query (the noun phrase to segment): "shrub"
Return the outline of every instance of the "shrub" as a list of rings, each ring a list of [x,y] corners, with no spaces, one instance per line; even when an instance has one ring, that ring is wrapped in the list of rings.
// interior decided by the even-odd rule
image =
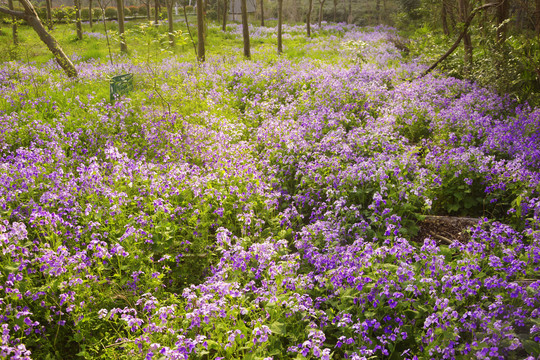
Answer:
[[[103,13],[101,9],[100,8],[96,8],[94,9],[93,10],[93,18],[95,19],[99,19],[101,18]]]
[[[131,14],[131,12],[129,8],[124,8],[124,17],[130,16]]]
[[[46,7],[37,7],[35,8],[37,15],[38,13],[39,18],[42,19],[42,20],[47,18],[47,16]]]
[[[107,19],[116,18],[117,18],[118,14],[117,9],[114,7],[107,7],[105,10],[105,16]]]
[[[133,16],[137,16],[139,8],[138,6],[130,6],[126,9],[129,9],[130,15]]]
[[[53,18],[57,20],[58,21],[64,21],[68,16],[66,9],[63,7],[59,8],[54,8],[53,11]]]
[[[142,5],[137,8],[137,13],[142,16],[147,16],[148,14],[148,13],[146,5]]]
[[[82,8],[81,11],[81,19],[84,20],[89,20],[89,18],[90,12],[88,8]]]

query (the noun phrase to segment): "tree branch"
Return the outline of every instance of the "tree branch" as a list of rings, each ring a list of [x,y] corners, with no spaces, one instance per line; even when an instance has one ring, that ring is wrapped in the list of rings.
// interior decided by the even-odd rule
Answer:
[[[24,12],[20,11],[11,10],[0,6],[0,12],[2,13],[16,17],[20,19],[26,20],[28,19],[28,15]]]
[[[483,5],[476,8],[471,12],[469,16],[466,20],[464,24],[464,28],[455,42],[450,49],[426,70],[421,74],[420,79],[426,75],[434,69],[443,61],[456,50],[462,40],[467,32],[469,26],[477,13],[488,8],[493,7],[500,6],[500,3],[490,3]]]

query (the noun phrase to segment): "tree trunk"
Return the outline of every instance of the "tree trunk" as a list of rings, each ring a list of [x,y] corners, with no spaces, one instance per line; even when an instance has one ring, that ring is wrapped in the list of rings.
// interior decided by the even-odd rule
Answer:
[[[264,0],[260,0],[261,8],[261,26],[263,27],[265,26],[264,19]]]
[[[93,4],[93,0],[89,0],[89,25],[91,29],[93,26],[93,10],[92,6]]]
[[[222,22],[222,31],[225,32],[226,30],[227,21],[228,9],[228,0],[223,0],[224,6],[224,10]]]
[[[465,31],[463,36],[464,48],[464,58],[465,68],[468,73],[472,69],[473,57],[473,48],[471,38],[469,32]],[[469,17],[470,13],[468,0],[459,0],[460,21],[465,22],[468,17]]]
[[[244,50],[244,56],[249,59],[250,59],[250,43],[248,22],[247,9],[247,5],[246,0],[241,0],[242,25],[243,30]]]
[[[57,42],[47,31],[41,22],[33,6],[29,0],[19,0],[24,9],[24,12],[7,9],[3,7],[0,7],[0,12],[5,14],[14,16],[20,19],[26,20],[29,26],[31,26],[53,54],[56,60],[65,72],[68,77],[77,77],[77,71],[70,59],[65,54]]]
[[[447,0],[443,0],[442,2],[441,13],[441,17],[443,32],[446,36],[450,35],[447,18],[447,9],[448,3],[447,5]]]
[[[173,20],[173,0],[166,0],[167,11],[168,23],[168,29],[169,45],[172,47],[176,46],[175,45],[174,29]]]
[[[380,8],[381,8],[380,4],[380,0],[376,0],[376,11],[377,21],[380,25],[381,21],[381,12]]]
[[[502,24],[507,20],[509,16],[509,0],[500,0],[499,6],[497,8],[497,18],[498,22],[497,35],[497,39],[499,43],[503,43],[506,39],[506,35],[508,26],[508,24]]]
[[[536,0],[535,19],[535,28],[537,36],[539,36],[540,34],[540,0]]]
[[[191,41],[193,45],[196,58],[198,58],[197,53],[197,48],[194,41],[193,42],[193,37],[190,29],[189,22],[187,17],[186,6],[184,2],[183,9],[184,17],[188,33]]]
[[[53,29],[52,14],[52,0],[46,0],[46,12],[47,20],[46,18],[48,30],[50,31]]]
[[[312,10],[313,0],[309,0],[308,10],[307,15],[306,23],[307,31],[307,37],[311,37],[311,16]]]
[[[279,55],[283,52],[282,41],[282,30],[283,10],[283,0],[278,0],[278,23],[277,44],[277,49]]]
[[[333,22],[336,23],[337,13],[337,4],[338,0],[333,0]]]
[[[121,52],[127,52],[127,45],[125,37],[124,20],[124,1],[122,0],[116,0],[117,4],[118,20],[118,30],[120,38],[120,46]]]
[[[13,41],[14,45],[18,45],[19,41],[18,40],[18,30],[16,22],[16,17],[14,16],[12,16],[12,22],[13,20],[12,27],[12,33]],[[8,7],[10,10],[14,10],[13,2],[12,0],[8,0]]]
[[[155,25],[158,25],[159,23],[159,17],[160,7],[159,0],[155,0]]]
[[[319,0],[320,4],[319,13],[319,19],[318,24],[319,28],[321,27],[323,15],[323,7],[326,0]]]
[[[151,11],[150,0],[146,0],[148,1],[145,3],[147,11],[147,19],[150,23],[151,19]]]
[[[352,24],[353,19],[352,12],[352,0],[349,0],[349,8],[347,22],[348,24]]]
[[[81,18],[81,0],[74,0],[75,13],[77,34],[77,38],[78,40],[82,40],[83,36]]]
[[[198,38],[197,47],[197,57],[199,62],[205,62],[205,50],[204,27],[204,20],[202,0],[197,0],[196,8],[197,12],[197,34]]]

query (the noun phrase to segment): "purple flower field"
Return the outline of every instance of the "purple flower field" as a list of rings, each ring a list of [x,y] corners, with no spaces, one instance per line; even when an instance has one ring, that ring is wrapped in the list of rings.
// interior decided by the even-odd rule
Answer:
[[[388,39],[393,29],[328,25],[302,49],[306,57],[289,59],[254,51],[255,61],[242,61],[239,56],[209,58],[202,66],[173,57],[149,65],[119,56],[115,64],[78,60],[79,80],[68,80],[52,61],[43,65],[12,62],[0,64],[0,358],[17,359],[538,359],[540,353],[540,110],[516,103],[470,82],[435,74],[417,79],[426,66],[420,59],[405,59]],[[418,238],[418,226],[424,215],[466,216],[480,219],[467,231],[466,240],[441,243],[437,237]],[[135,74],[135,91],[113,104],[108,103],[108,77],[125,72]],[[253,28],[260,38],[270,36],[267,28]],[[292,38],[303,29],[288,28]]]

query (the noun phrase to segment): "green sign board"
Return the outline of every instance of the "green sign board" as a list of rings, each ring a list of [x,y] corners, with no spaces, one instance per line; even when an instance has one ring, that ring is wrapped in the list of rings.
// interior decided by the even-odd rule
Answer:
[[[113,102],[119,97],[128,93],[133,89],[133,74],[123,74],[121,75],[115,76],[111,79],[110,84],[110,101]]]

